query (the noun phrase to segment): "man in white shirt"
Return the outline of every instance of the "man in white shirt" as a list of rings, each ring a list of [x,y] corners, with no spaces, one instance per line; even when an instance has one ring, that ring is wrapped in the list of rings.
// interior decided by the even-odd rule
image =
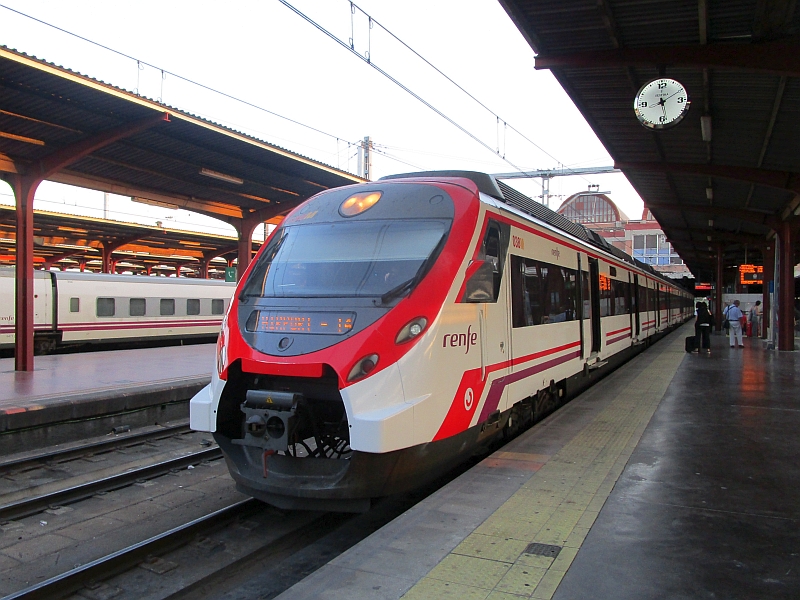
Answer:
[[[739,347],[744,347],[742,335],[742,330],[741,321],[743,314],[739,307],[741,301],[737,300],[734,300],[733,304],[729,306],[726,312],[726,318],[728,319],[730,327],[730,345],[732,349],[737,346],[737,341]]]

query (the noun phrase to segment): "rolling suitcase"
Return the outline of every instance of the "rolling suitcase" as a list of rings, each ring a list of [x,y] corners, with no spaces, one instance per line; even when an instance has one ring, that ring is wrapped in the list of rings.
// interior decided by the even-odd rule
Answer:
[[[695,335],[686,337],[685,342],[685,351],[690,353],[697,349],[697,341]]]

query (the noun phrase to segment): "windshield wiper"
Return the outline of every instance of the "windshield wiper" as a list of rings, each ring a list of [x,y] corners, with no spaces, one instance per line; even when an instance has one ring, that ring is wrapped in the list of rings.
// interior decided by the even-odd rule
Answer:
[[[395,298],[398,297],[411,288],[412,288],[417,278],[417,274],[413,277],[405,281],[383,294],[380,299],[380,304],[383,305]]]

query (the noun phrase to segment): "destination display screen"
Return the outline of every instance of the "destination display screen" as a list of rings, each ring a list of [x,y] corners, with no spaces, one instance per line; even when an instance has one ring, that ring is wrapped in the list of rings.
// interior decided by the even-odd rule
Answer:
[[[352,329],[356,313],[350,312],[296,312],[274,311],[259,311],[255,331],[270,333],[322,334],[344,335]]]

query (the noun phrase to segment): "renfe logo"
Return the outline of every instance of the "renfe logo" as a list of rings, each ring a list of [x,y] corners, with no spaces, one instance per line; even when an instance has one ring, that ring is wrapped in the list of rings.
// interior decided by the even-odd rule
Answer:
[[[470,347],[476,345],[478,334],[475,332],[471,332],[471,324],[466,333],[448,334],[444,334],[443,339],[443,347],[460,347],[462,346],[466,347],[465,354],[469,352]]]

